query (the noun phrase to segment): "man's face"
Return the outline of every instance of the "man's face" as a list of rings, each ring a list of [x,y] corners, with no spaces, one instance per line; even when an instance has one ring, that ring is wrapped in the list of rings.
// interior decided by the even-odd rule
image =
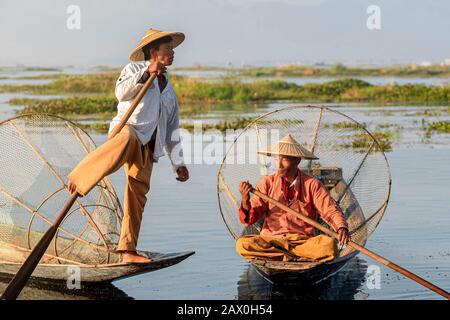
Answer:
[[[277,166],[278,174],[282,176],[286,176],[286,175],[295,173],[297,169],[300,162],[300,158],[284,156],[280,155],[275,158],[275,161]]]
[[[171,43],[162,43],[164,44],[160,44],[158,49],[154,49],[153,52],[153,57],[159,62],[165,66],[169,66],[172,65],[174,58],[174,52],[173,47]]]

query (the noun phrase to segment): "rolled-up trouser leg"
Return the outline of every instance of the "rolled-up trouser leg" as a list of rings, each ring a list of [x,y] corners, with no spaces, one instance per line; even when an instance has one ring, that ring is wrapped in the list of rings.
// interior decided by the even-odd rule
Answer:
[[[87,194],[98,182],[106,176],[116,171],[126,162],[133,158],[135,153],[139,152],[141,144],[135,133],[133,127],[125,126],[118,134],[90,153],[76,166],[68,176],[69,180],[76,185],[78,193],[83,196]]]
[[[146,194],[148,193],[150,186],[150,180],[153,164],[153,157],[148,144],[146,146],[142,146],[141,157],[135,159],[131,162],[127,162],[124,166],[126,174],[127,183],[124,194],[124,216],[122,220],[121,234],[117,250],[120,251],[136,251],[136,247],[137,243],[145,204],[147,199]]]

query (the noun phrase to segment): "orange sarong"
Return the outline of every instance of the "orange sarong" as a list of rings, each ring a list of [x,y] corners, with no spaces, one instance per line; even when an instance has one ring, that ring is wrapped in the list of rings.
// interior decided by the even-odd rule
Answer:
[[[281,236],[249,235],[239,238],[236,243],[236,251],[242,256],[247,259],[261,258],[279,261],[294,261],[298,260],[303,261],[308,260],[318,262],[327,262],[335,259],[337,255],[337,244],[335,240],[325,235],[320,235],[312,237],[308,237],[300,234],[288,234]]]

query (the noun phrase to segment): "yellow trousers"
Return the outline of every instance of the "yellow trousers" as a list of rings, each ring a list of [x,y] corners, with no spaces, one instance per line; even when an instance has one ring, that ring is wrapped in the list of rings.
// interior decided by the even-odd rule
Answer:
[[[124,214],[122,222],[120,239],[117,249],[119,251],[135,251],[137,243],[145,204],[147,199],[146,195],[150,187],[150,179],[153,166],[153,156],[148,144],[143,146],[137,137],[134,129],[126,125],[115,137],[110,139],[105,143],[87,155],[68,176],[69,180],[75,184],[80,195],[86,195],[100,180],[116,171],[123,166],[126,174],[126,185],[124,195]]]
[[[249,260],[256,258],[260,258],[281,261],[308,261],[327,262],[335,259],[337,255],[337,244],[335,240],[325,235],[320,235],[313,237],[308,237],[298,234],[289,234],[279,237],[256,235],[249,235],[239,238],[236,243],[236,250],[240,255]]]

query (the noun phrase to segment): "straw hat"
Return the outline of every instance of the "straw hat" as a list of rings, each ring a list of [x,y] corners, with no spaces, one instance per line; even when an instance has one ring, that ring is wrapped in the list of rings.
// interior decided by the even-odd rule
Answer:
[[[140,61],[144,60],[144,53],[142,48],[148,44],[166,36],[170,36],[172,39],[171,45],[175,48],[184,41],[185,37],[184,33],[178,32],[167,32],[161,31],[151,28],[150,28],[142,38],[138,45],[133,49],[128,58],[133,61]]]
[[[314,154],[299,144],[291,135],[292,134],[288,134],[277,142],[269,147],[267,150],[258,151],[258,153],[268,155],[268,156],[275,155],[281,155],[294,157],[298,157],[304,159],[310,159],[308,160],[319,159]]]

